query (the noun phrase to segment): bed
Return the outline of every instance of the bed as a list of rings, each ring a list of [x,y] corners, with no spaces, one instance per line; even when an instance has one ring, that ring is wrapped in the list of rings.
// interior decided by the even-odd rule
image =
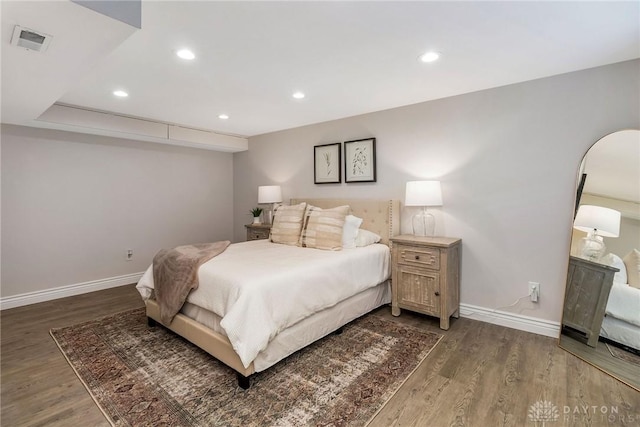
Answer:
[[[303,203],[325,209],[348,205],[351,214],[363,219],[359,228],[380,235],[380,242],[362,247],[332,251],[272,243],[266,239],[232,244],[221,254],[203,264],[198,271],[200,286],[190,294],[181,310],[166,327],[204,350],[237,372],[239,386],[245,389],[250,386],[249,375],[267,369],[294,352],[335,331],[351,321],[390,301],[390,265],[389,238],[399,233],[399,202],[386,200],[309,199],[292,199],[289,205],[294,206]],[[151,326],[160,321],[160,309],[153,297],[153,275],[151,266],[139,281],[137,288],[145,302],[147,316]],[[225,286],[240,274],[246,282],[238,289]],[[304,291],[287,291],[305,285]],[[207,280],[217,282],[216,286],[208,285]]]
[[[614,254],[608,254],[603,261],[619,269],[619,272],[615,274],[606,307],[606,313],[601,326],[600,336],[606,339],[640,351],[640,289],[629,284],[636,281],[630,279],[632,274],[638,274],[637,268],[638,262],[626,263],[618,256]],[[636,272],[627,267],[627,263],[629,267],[636,264]]]

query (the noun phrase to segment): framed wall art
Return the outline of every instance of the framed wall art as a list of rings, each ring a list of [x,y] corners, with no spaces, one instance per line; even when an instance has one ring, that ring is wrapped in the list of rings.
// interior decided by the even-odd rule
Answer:
[[[345,166],[345,183],[360,182],[376,182],[376,161],[375,148],[376,138],[363,139],[344,142]]]
[[[341,143],[333,143],[322,145],[314,146],[314,183],[317,184],[341,183]]]

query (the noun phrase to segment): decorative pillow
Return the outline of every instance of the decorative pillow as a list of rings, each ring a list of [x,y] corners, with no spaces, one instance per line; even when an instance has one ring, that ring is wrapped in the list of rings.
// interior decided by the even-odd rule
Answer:
[[[640,288],[640,252],[638,249],[634,249],[622,259],[626,267],[627,273],[627,281],[629,285],[636,288]]]
[[[270,238],[271,242],[296,246],[298,242],[302,225],[302,221],[305,211],[306,203],[304,202],[297,205],[289,206],[281,205],[276,208],[270,234]]]
[[[367,230],[363,229],[359,229],[358,234],[356,238],[356,247],[362,247],[377,243],[381,240],[381,236],[377,234]]]
[[[345,222],[343,227],[342,244],[343,249],[351,249],[357,247],[355,242],[358,232],[358,230],[364,219],[351,215],[347,215],[345,218]]]
[[[342,249],[342,238],[345,219],[350,210],[350,206],[344,206],[328,209],[323,209],[310,205],[306,209],[303,221],[302,230],[300,234],[299,245],[303,247],[330,250],[338,250]]]
[[[618,256],[612,253],[610,253],[601,258],[600,262],[611,266],[615,268],[619,269],[619,271],[615,273],[613,281],[620,283],[627,284],[627,276],[626,267],[622,259]]]

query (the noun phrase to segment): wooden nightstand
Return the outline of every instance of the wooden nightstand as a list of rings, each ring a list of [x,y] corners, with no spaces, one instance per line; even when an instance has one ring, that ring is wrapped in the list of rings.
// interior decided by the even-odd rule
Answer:
[[[440,328],[445,330],[449,328],[449,316],[459,317],[459,287],[461,244],[461,239],[441,237],[421,237],[410,235],[402,235],[391,238],[392,246],[392,312],[393,316],[399,316],[403,308],[440,318]]]
[[[249,224],[245,226],[247,230],[247,241],[254,240],[268,239],[270,234],[271,224]]]
[[[580,258],[571,256],[569,265],[565,295],[562,325],[567,326],[585,333],[588,345],[596,348],[606,308],[615,273],[619,271],[617,268]]]

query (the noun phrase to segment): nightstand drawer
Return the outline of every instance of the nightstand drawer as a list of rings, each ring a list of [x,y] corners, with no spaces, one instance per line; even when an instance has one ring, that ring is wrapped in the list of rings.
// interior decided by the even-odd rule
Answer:
[[[440,253],[439,249],[421,248],[409,246],[399,245],[398,250],[399,256],[398,263],[400,264],[418,266],[434,270],[440,270]]]
[[[256,240],[269,239],[270,233],[271,225],[267,224],[250,224],[245,226],[247,230],[247,241]]]
[[[248,230],[247,233],[247,240],[255,240],[268,239],[269,237],[270,231],[268,230]]]

